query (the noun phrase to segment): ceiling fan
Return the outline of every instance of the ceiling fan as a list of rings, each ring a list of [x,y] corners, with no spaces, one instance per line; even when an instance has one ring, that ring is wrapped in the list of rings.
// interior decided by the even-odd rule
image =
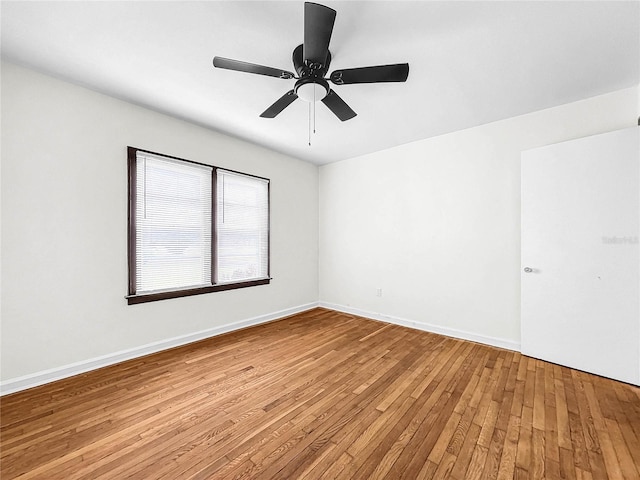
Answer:
[[[281,78],[285,80],[296,79],[295,86],[259,115],[264,118],[274,118],[288,106],[298,98],[311,102],[321,101],[342,121],[349,120],[357,115],[329,85],[328,79],[335,85],[388,82],[405,82],[408,76],[409,64],[405,63],[335,70],[325,79],[331,60],[331,55],[328,49],[336,16],[336,11],[320,4],[304,2],[304,42],[293,50],[293,64],[297,75],[289,71],[216,56],[213,60],[214,67]]]

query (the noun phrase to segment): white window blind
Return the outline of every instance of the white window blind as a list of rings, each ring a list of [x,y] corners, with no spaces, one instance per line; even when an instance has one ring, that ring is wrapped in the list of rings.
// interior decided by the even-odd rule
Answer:
[[[269,231],[268,180],[217,169],[217,247],[216,282],[221,283],[268,278]]]
[[[138,151],[136,155],[136,230],[135,234],[136,250],[135,264],[136,272],[136,294],[148,292],[179,289],[211,285],[211,243],[212,167],[179,161]]]

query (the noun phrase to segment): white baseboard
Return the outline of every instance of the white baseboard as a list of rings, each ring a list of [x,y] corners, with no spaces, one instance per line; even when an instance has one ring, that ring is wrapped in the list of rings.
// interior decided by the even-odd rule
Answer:
[[[5,395],[41,385],[118,363],[194,342],[237,330],[265,323],[318,307],[317,301],[279,311],[208,329],[168,339],[78,362],[55,368],[0,382],[0,396]]]
[[[371,312],[341,305],[324,302],[320,301],[318,306],[325,308],[355,315],[388,323],[452,337],[510,350],[520,352],[520,343],[509,340],[476,334],[456,329],[429,324],[378,313]]]

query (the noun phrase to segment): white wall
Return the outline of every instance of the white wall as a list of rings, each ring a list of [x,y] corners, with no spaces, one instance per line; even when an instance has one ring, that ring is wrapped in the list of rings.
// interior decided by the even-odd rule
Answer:
[[[520,347],[520,152],[535,147],[636,125],[638,114],[638,88],[630,88],[593,98],[327,165],[320,168],[320,302],[327,306],[399,323],[515,349]],[[377,288],[382,288],[382,297],[375,296]]]
[[[2,377],[5,385],[18,378],[73,365],[66,373],[92,364],[90,360],[197,332],[215,330],[233,323],[287,313],[316,303],[318,296],[318,170],[316,166],[60,81],[8,63],[2,63]],[[271,178],[271,273],[274,281],[269,285],[129,306],[124,297],[127,293],[127,172],[126,149],[128,145]]]

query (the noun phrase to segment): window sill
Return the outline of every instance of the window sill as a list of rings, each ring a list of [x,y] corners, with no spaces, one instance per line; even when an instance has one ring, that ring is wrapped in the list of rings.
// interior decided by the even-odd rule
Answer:
[[[231,283],[225,283],[189,289],[166,291],[135,295],[129,295],[125,297],[129,305],[156,301],[202,294],[229,290],[268,284],[270,283],[271,278],[257,279]]]

